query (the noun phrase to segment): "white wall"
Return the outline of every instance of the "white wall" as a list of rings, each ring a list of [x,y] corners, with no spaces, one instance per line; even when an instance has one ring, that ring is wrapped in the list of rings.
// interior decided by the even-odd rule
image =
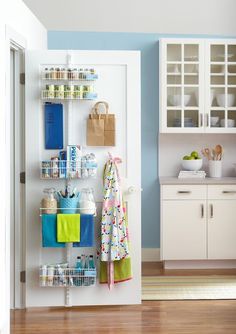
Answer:
[[[45,7],[45,1],[23,0],[26,3],[49,30],[71,30],[80,31],[133,32],[147,32],[177,34],[201,34],[224,35],[235,36],[236,32],[235,16],[236,10],[236,0],[148,0],[144,1],[138,0],[121,0],[117,1],[105,0],[94,1],[74,0],[49,0]]]
[[[27,48],[36,49],[43,49],[47,48],[47,32],[44,27],[30,11],[21,0],[8,0],[1,5],[0,18],[0,74],[0,137],[1,159],[0,169],[1,181],[0,204],[1,202],[0,219],[0,306],[0,334],[9,333],[9,266],[10,256],[9,252],[10,246],[10,223],[9,219],[10,189],[9,183],[10,171],[9,164],[10,158],[9,149],[10,137],[9,139],[10,129],[9,118],[10,112],[9,93],[10,87],[8,86],[9,82],[9,67],[8,52],[9,42],[6,37],[6,25],[12,30],[16,32],[22,40],[26,42]]]

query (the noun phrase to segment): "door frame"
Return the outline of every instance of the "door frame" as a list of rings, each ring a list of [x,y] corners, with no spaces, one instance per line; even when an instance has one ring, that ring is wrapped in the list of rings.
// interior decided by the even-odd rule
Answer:
[[[6,234],[6,239],[7,269],[7,280],[9,295],[8,297],[10,308],[23,308],[25,304],[24,299],[24,285],[20,281],[21,272],[25,265],[25,258],[24,237],[25,233],[24,224],[24,212],[25,200],[24,187],[20,183],[20,172],[24,170],[25,159],[24,140],[24,86],[20,84],[20,73],[24,73],[24,52],[27,46],[26,40],[12,28],[6,25],[5,35],[6,37],[6,88],[6,97],[7,103],[6,122],[7,166],[13,165],[12,162],[13,160],[15,165],[7,169],[7,176],[6,178],[9,190],[8,194],[7,209]],[[11,50],[14,50],[14,94],[11,93]],[[14,115],[11,115],[11,99],[14,98]],[[14,200],[13,208],[14,214],[11,213],[12,205],[10,200]],[[13,147],[13,156],[11,152]],[[12,198],[12,190],[14,193]],[[13,298],[10,297],[13,293]],[[12,158],[14,155],[14,161]]]

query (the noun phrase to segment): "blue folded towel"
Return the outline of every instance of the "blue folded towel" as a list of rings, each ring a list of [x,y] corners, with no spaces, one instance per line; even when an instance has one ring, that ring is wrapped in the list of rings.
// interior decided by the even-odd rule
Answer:
[[[94,216],[92,215],[81,214],[80,219],[80,242],[77,242],[73,243],[73,247],[93,247],[94,243]]]
[[[55,214],[43,214],[42,217],[42,246],[45,247],[57,247],[55,248],[63,247],[61,248],[65,247],[65,243],[59,242],[57,242],[57,215]]]

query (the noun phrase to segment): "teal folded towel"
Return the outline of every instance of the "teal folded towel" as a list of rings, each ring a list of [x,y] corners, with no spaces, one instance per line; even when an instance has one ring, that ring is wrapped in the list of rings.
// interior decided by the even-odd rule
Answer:
[[[55,214],[42,214],[42,247],[54,247],[56,248],[65,247],[65,243],[61,242],[57,242],[57,215]]]
[[[80,242],[73,243],[73,247],[93,247],[94,245],[94,215],[85,214],[81,214],[80,219]]]

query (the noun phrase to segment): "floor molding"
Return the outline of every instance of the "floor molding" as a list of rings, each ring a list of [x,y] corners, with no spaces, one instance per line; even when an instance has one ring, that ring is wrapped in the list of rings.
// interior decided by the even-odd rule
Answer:
[[[158,248],[142,248],[142,262],[151,262],[160,261],[160,249]]]
[[[183,261],[179,261],[175,260],[177,261],[164,261],[164,268],[167,269],[235,269],[236,267],[236,260],[198,260],[188,261],[190,260]]]

